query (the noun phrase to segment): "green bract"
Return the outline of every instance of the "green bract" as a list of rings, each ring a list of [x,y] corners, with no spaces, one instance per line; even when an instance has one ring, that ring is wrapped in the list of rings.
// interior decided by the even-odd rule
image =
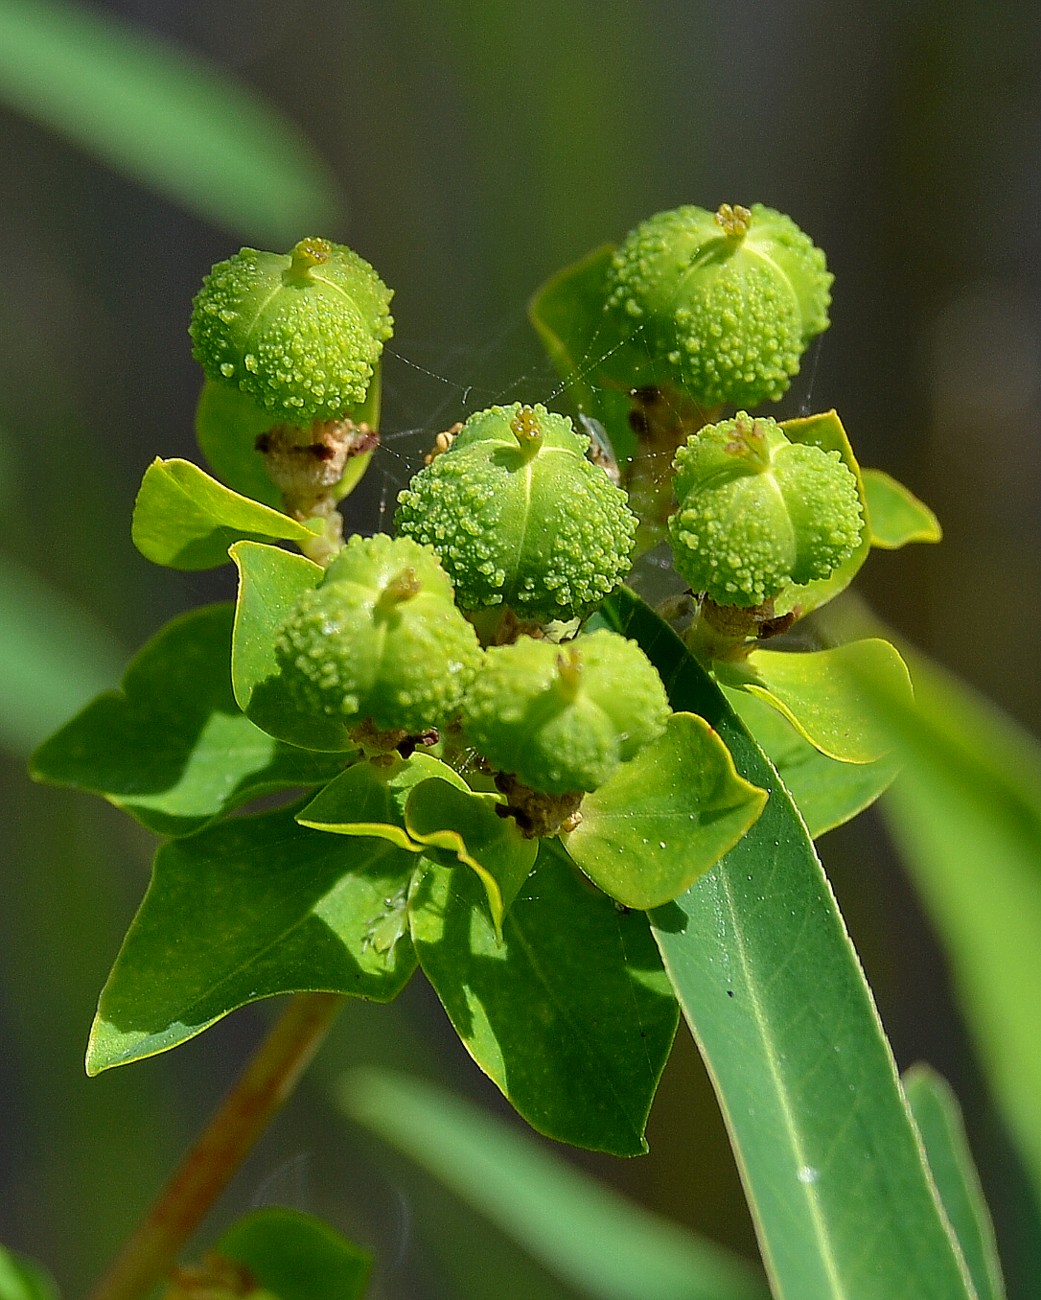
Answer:
[[[656,671],[636,643],[609,631],[598,631],[562,645],[529,638],[487,650],[481,671],[463,701],[462,718],[465,735],[496,769],[514,774],[531,789],[551,794],[595,790],[609,778],[619,763],[629,760],[662,733],[670,712],[665,690]]]
[[[437,456],[400,495],[396,523],[399,532],[433,546],[454,583],[460,607],[471,610],[507,604],[521,616],[541,621],[567,620],[590,611],[612,591],[627,573],[637,525],[624,493],[584,455],[589,439],[574,432],[570,419],[537,406],[492,407],[470,417],[449,450]]]
[[[194,301],[190,328],[194,354],[211,380],[238,388],[273,416],[272,423],[306,424],[316,420],[336,419],[364,399],[385,341],[393,331],[388,306],[392,295],[371,266],[349,248],[312,237],[297,244],[290,253],[281,255],[247,248],[211,269]]]
[[[823,252],[785,215],[759,204],[747,209],[726,204],[715,213],[690,205],[655,215],[634,229],[613,257],[608,282],[607,308],[630,334],[637,332],[651,359],[655,382],[673,384],[710,407],[725,404],[748,406],[783,396],[810,339],[827,327],[832,275],[827,271]]]
[[[675,490],[680,507],[668,522],[676,569],[696,593],[704,593],[720,605],[754,607],[778,595],[788,584],[801,584],[827,577],[857,548],[864,524],[855,478],[836,453],[808,444],[791,443],[773,418],[752,419],[743,411],[733,419],[705,427],[677,451]]]
[[[481,654],[474,631],[454,605],[451,585],[431,551],[411,541],[379,535],[371,538],[353,537],[330,567],[322,585],[302,596],[278,635],[275,650],[287,687],[303,712],[341,718],[348,728],[369,720],[380,730],[416,733],[445,724],[457,710],[462,694],[477,670]]]

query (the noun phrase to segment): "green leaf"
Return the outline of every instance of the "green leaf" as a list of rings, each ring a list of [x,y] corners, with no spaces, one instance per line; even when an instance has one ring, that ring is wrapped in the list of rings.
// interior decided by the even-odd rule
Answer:
[[[729,851],[761,813],[767,795],[737,775],[728,750],[702,718],[688,713],[673,714],[663,735],[618,769],[606,784],[583,799],[579,826],[560,837],[573,861],[608,895],[631,908],[648,909],[676,898]]]
[[[198,1034],[238,1006],[281,992],[329,991],[386,1002],[394,998],[412,974],[416,960],[407,936],[390,945],[378,941],[393,913],[402,911],[416,858],[381,839],[332,837],[296,824],[294,806],[253,817],[232,818],[159,848],[150,886],[103,989],[87,1052],[88,1074],[162,1052]]]
[[[505,918],[501,943],[486,912],[481,884],[471,871],[431,865],[416,882],[410,902],[412,933],[421,964],[469,1053],[529,1123],[539,1131],[564,1142],[621,1155],[635,1155],[647,1150],[643,1135],[650,1105],[674,1036],[678,1015],[642,912],[620,912],[611,901],[582,882],[557,844],[543,840],[535,868]]]
[[[232,231],[287,244],[335,217],[343,205],[334,179],[298,129],[230,76],[229,72],[88,7],[49,0],[2,0],[0,7],[0,94],[8,103],[83,146],[122,171]]]
[[[365,1294],[372,1265],[372,1256],[315,1217],[290,1209],[270,1207],[257,1210],[239,1219],[222,1234],[214,1249],[218,1254],[248,1268],[259,1285],[279,1300],[360,1300]]]
[[[939,542],[942,538],[942,529],[933,511],[904,486],[885,472],[874,469],[863,469],[861,473],[867,503],[871,546],[886,549],[898,549],[911,542]]]
[[[147,469],[135,503],[132,525],[132,538],[139,551],[155,564],[186,570],[199,570],[226,564],[230,545],[241,539],[307,541],[313,540],[316,531],[282,513],[226,488],[190,462],[181,459],[163,460],[157,458]]]
[[[892,753],[869,763],[858,764],[838,761],[827,757],[802,737],[788,721],[770,705],[746,691],[723,688],[728,702],[777,770],[800,812],[812,839],[816,839],[828,831],[846,823],[873,803],[891,784],[901,767],[899,755]]]
[[[620,589],[605,607],[620,632],[635,637],[660,671],[675,708],[699,712],[718,730],[743,777],[771,791],[764,813],[732,851],[681,898],[652,913],[653,930],[674,988],[714,1081],[747,1190],[775,1295],[784,1300],[891,1300],[895,1295],[935,1300],[972,1297],[963,1262],[942,1217],[875,1008],[829,886],[799,817],[778,779],[711,681],[668,627],[630,593]]]
[[[780,712],[802,737],[828,757],[845,763],[871,763],[892,752],[897,739],[875,709],[861,682],[865,674],[884,677],[888,685],[908,702],[912,699],[910,677],[898,651],[888,642],[874,637],[815,652],[796,653],[754,650],[738,665],[716,665],[721,685],[744,689]]]
[[[766,1300],[766,1287],[743,1260],[628,1201],[541,1146],[466,1102],[416,1079],[392,1072],[368,1070],[347,1074],[339,1094],[346,1112],[413,1159],[567,1283],[600,1300]]]
[[[233,607],[220,603],[175,618],[144,646],[127,668],[121,691],[103,694],[36,751],[29,767],[34,778],[98,794],[161,835],[189,834],[213,818],[260,795],[279,790],[317,785],[334,777],[344,764],[342,756],[306,751],[275,740],[244,717],[233,698],[229,676]]]
[[[40,1265],[0,1246],[0,1300],[59,1300],[59,1292],[52,1278]]]
[[[966,1136],[958,1102],[948,1083],[927,1065],[916,1064],[903,1075],[904,1089],[925,1148],[927,1161],[940,1194],[943,1205],[966,1260],[979,1300],[1004,1300],[1005,1291],[992,1223]]]
[[[305,557],[255,542],[243,541],[233,546],[230,553],[240,576],[232,645],[232,688],[240,708],[251,720],[268,733],[291,744],[318,750],[344,750],[356,748],[342,723],[333,718],[301,714],[284,684],[275,653],[275,638],[302,594],[320,585],[324,571]]]

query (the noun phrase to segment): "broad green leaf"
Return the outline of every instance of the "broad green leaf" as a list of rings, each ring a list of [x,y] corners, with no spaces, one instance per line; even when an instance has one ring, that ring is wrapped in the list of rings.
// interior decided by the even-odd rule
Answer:
[[[903,1085],[926,1152],[926,1157],[947,1215],[963,1252],[979,1300],[1004,1300],[1005,1290],[993,1227],[963,1125],[960,1107],[950,1085],[928,1065],[916,1064],[903,1075]]]
[[[365,1294],[372,1265],[371,1255],[326,1224],[312,1216],[291,1209],[268,1207],[254,1211],[239,1219],[222,1234],[215,1247],[218,1254],[248,1268],[258,1284],[278,1300],[360,1300]]]
[[[862,469],[861,474],[866,497],[871,545],[882,549],[897,549],[911,542],[939,542],[942,538],[942,529],[933,511],[898,481],[886,473],[876,469]]]
[[[777,770],[800,812],[811,836],[815,840],[828,831],[846,823],[873,803],[891,784],[900,769],[900,757],[892,753],[869,763],[856,764],[829,759],[802,737],[788,721],[772,707],[746,691],[723,688],[728,702]]]
[[[643,913],[619,911],[615,904],[583,882],[558,845],[543,840],[535,868],[507,914],[500,943],[486,909],[482,885],[470,870],[431,865],[417,881],[410,900],[412,935],[421,964],[469,1053],[529,1123],[544,1134],[575,1145],[631,1156],[647,1150],[643,1134],[650,1105],[674,1036],[678,1015]]]
[[[240,575],[232,645],[232,688],[240,708],[251,720],[268,733],[291,744],[319,750],[344,750],[356,748],[342,723],[330,717],[302,715],[284,685],[275,652],[276,637],[301,595],[319,585],[324,571],[305,557],[255,542],[242,541],[229,551]]]
[[[232,818],[159,848],[150,886],[126,937],[100,999],[87,1053],[88,1074],[150,1056],[190,1039],[236,1008],[264,997],[286,992],[327,991],[387,1002],[397,995],[415,969],[415,957],[407,936],[389,945],[378,941],[393,913],[401,911],[416,858],[381,839],[332,836],[297,825],[294,806],[253,817]]]
[[[523,838],[514,819],[500,817],[496,810],[503,802],[497,795],[471,792],[457,782],[435,778],[416,785],[410,790],[405,812],[408,834],[436,858],[438,849],[474,871],[484,887],[490,912],[497,934],[501,935],[502,920],[532,868],[538,851],[537,840]]]
[[[89,613],[61,595],[40,578],[5,557],[0,557],[0,693],[0,743],[22,757],[77,710],[83,707],[92,696],[118,682],[124,655],[114,640]]]
[[[345,1112],[408,1155],[565,1281],[599,1300],[766,1300],[766,1287],[747,1263],[705,1239],[693,1235],[631,1203],[530,1139],[462,1100],[415,1078],[391,1072],[360,1070],[347,1075],[339,1092]]]
[[[199,570],[226,564],[230,545],[242,539],[305,542],[313,539],[316,531],[284,514],[227,488],[190,462],[181,459],[163,460],[157,458],[147,469],[135,503],[132,525],[132,540],[143,555],[157,564],[184,570]]]
[[[675,713],[662,736],[620,767],[607,783],[583,799],[579,827],[560,836],[574,862],[607,894],[628,907],[648,910],[678,896],[728,852],[762,812],[766,794],[737,775],[729,752],[703,719],[688,713]]]
[[[59,1300],[59,1292],[53,1280],[43,1268],[34,1262],[0,1246],[0,1300]]]
[[[202,608],[174,619],[146,644],[126,669],[121,691],[104,693],[37,750],[29,767],[34,778],[99,794],[161,835],[188,835],[213,818],[260,795],[283,789],[312,786],[335,777],[345,761],[340,755],[307,751],[276,741],[243,716],[234,699],[229,681],[233,606],[222,604]]]
[[[898,652],[888,641],[872,638],[814,652],[795,653],[755,649],[738,665],[717,665],[717,673],[722,685],[744,689],[780,712],[804,738],[827,757],[848,763],[871,763],[892,752],[897,740],[873,706],[860,681],[865,674],[883,677],[892,690],[910,702],[912,697],[909,673]]]
[[[665,965],[716,1088],[747,1190],[775,1296],[783,1300],[951,1300],[973,1298],[965,1267],[941,1213],[869,990],[810,840],[782,785],[718,691],[669,628],[631,594],[621,589],[605,607],[619,631],[636,638],[662,675],[675,708],[699,712],[718,730],[743,777],[771,791],[764,813],[732,851],[681,898],[649,914]]]
[[[232,231],[287,244],[336,217],[343,205],[334,179],[298,129],[230,76],[226,67],[219,68],[86,5],[47,0],[2,0],[0,7],[0,98],[80,144],[122,171]]]

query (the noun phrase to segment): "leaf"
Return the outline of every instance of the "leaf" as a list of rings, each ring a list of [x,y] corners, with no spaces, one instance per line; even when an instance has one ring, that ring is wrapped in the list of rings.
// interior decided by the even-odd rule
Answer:
[[[229,671],[233,608],[228,604],[211,605],[174,619],[146,644],[127,668],[121,691],[104,693],[37,750],[30,763],[34,778],[98,794],[161,835],[188,835],[216,816],[261,795],[279,790],[315,785],[333,778],[343,766],[343,756],[317,753],[285,745],[260,730],[241,713],[232,694]]]
[[[898,652],[888,641],[873,638],[849,643],[826,650],[799,653],[753,650],[740,665],[715,665],[721,684],[745,690],[779,711],[803,737],[826,756],[847,763],[871,763],[892,752],[897,739],[876,712],[860,681],[865,674],[883,676],[892,689],[909,701],[912,697],[909,673]]]
[[[828,758],[803,738],[787,720],[769,704],[744,690],[723,688],[728,702],[777,770],[805,822],[811,838],[815,840],[828,831],[846,823],[873,803],[890,785],[900,769],[900,759],[895,752],[869,763],[853,764]]]
[[[59,1292],[52,1278],[39,1264],[0,1246],[0,1300],[59,1300]]]
[[[771,791],[764,813],[732,851],[681,898],[649,914],[665,966],[715,1085],[739,1163],[776,1297],[782,1300],[891,1300],[896,1296],[941,1300],[972,1297],[962,1261],[941,1214],[871,996],[813,847],[785,790],[711,681],[667,626],[623,588],[604,607],[620,632],[636,638],[662,675],[675,708],[699,712],[719,731],[743,777]]]
[[[156,458],[146,471],[134,507],[131,536],[138,550],[155,564],[186,570],[199,570],[226,564],[230,545],[241,539],[312,541],[316,531],[282,513],[224,487],[192,463],[181,459],[163,460]]]
[[[312,1216],[291,1209],[266,1207],[243,1216],[222,1234],[215,1248],[218,1254],[247,1267],[261,1288],[282,1300],[363,1300],[372,1266],[372,1256],[330,1227]]]
[[[256,816],[230,819],[159,848],[150,885],[102,992],[88,1047],[87,1068],[89,1074],[165,1051],[198,1034],[238,1006],[279,993],[306,991],[336,992],[383,1002],[394,998],[414,972],[415,958],[407,936],[389,946],[377,941],[393,911],[401,913],[416,858],[381,839],[332,837],[296,824],[292,807]]]
[[[1005,1290],[992,1224],[964,1129],[959,1104],[948,1083],[927,1065],[916,1064],[903,1075],[904,1089],[924,1145],[928,1164],[939,1191],[943,1205],[962,1250],[979,1300],[1004,1300]]]
[[[410,902],[412,934],[419,960],[468,1052],[530,1124],[548,1137],[619,1155],[635,1155],[647,1150],[643,1135],[650,1105],[676,1030],[677,1013],[642,912],[619,912],[611,901],[582,883],[559,847],[543,840],[535,869],[505,917],[501,944],[483,906],[483,887],[471,871],[430,865],[417,881]]]
[[[632,908],[648,909],[674,899],[716,863],[737,842],[762,811],[767,795],[738,776],[728,750],[702,718],[688,713],[674,713],[664,734],[619,769],[605,785],[583,799],[579,827],[559,837],[576,863],[607,895]]]
[[[118,169],[234,232],[287,244],[332,219],[343,209],[336,182],[298,129],[222,69],[89,7],[48,0],[2,0],[0,7],[0,95],[13,106],[82,145]]]
[[[525,1136],[460,1099],[415,1078],[387,1071],[359,1070],[347,1074],[339,1094],[346,1113],[408,1155],[570,1285],[601,1300],[765,1300],[766,1288],[747,1263],[707,1240],[688,1233],[628,1201]]]
[[[942,529],[933,511],[904,486],[885,472],[875,469],[863,469],[861,473],[867,504],[871,546],[886,549],[898,549],[911,542],[939,542],[942,538]]]
[[[230,552],[240,576],[232,645],[232,688],[240,708],[255,724],[274,737],[305,748],[340,751],[357,748],[341,722],[334,718],[301,714],[285,686],[275,652],[275,643],[278,633],[302,594],[318,586],[325,571],[305,557],[255,542],[245,541],[235,544]]]

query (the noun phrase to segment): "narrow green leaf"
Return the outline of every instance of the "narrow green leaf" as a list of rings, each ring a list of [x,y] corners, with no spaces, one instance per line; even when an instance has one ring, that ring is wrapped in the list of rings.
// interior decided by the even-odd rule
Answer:
[[[269,734],[294,745],[319,750],[346,750],[356,748],[342,723],[330,717],[302,715],[284,685],[275,652],[275,638],[300,596],[320,584],[324,571],[305,557],[255,542],[245,541],[235,544],[230,552],[240,576],[232,645],[232,686],[237,702],[247,717]]]
[[[802,737],[778,711],[747,691],[724,688],[726,699],[777,770],[800,812],[811,837],[815,840],[828,831],[846,823],[876,801],[894,780],[901,766],[899,756],[895,752],[869,763],[856,764],[829,759]]]
[[[196,1035],[239,1006],[275,994],[302,991],[329,991],[389,1002],[414,972],[415,958],[407,935],[390,944],[379,941],[394,913],[402,913],[416,858],[381,839],[331,836],[297,825],[293,807],[252,817],[233,818],[159,848],[150,885],[103,990],[88,1046],[87,1069],[90,1074],[164,1051]]]
[[[896,1296],[948,1300],[973,1296],[963,1261],[940,1210],[874,1006],[829,886],[799,817],[772,769],[714,686],[669,628],[631,594],[622,589],[606,605],[619,631],[636,638],[662,674],[675,708],[696,711],[709,720],[729,747],[741,775],[771,791],[764,813],[727,857],[676,901],[652,913],[653,930],[675,989],[715,1084],[749,1196],[774,1294],[782,1300],[892,1300]]]
[[[863,675],[881,676],[910,703],[912,697],[909,673],[896,648],[882,639],[867,639],[815,652],[796,653],[755,650],[738,666],[718,665],[717,674],[723,685],[742,688],[779,711],[803,737],[827,757],[848,763],[871,763],[892,752],[897,739],[874,708],[861,683]]]
[[[1004,1300],[1005,1290],[993,1227],[965,1132],[957,1099],[946,1080],[925,1064],[916,1064],[903,1075],[904,1089],[925,1148],[927,1160],[949,1220],[961,1247],[979,1300]]]
[[[533,1127],[558,1140],[620,1155],[635,1155],[647,1150],[643,1135],[650,1105],[676,1030],[677,1012],[642,912],[620,912],[610,900],[583,883],[558,845],[543,840],[535,868],[505,917],[501,943],[487,914],[482,885],[468,869],[431,865],[417,881],[410,902],[412,933],[421,964],[470,1055]]]
[[[189,834],[213,818],[256,797],[282,789],[312,786],[333,778],[343,766],[343,756],[304,750],[276,741],[244,717],[233,698],[229,674],[233,606],[224,604],[205,607],[174,619],[146,644],[126,669],[121,691],[103,694],[38,749],[29,765],[34,778],[98,794],[164,836]]]
[[[240,1218],[222,1234],[215,1247],[218,1254],[248,1268],[259,1286],[279,1300],[360,1300],[365,1294],[372,1265],[372,1255],[314,1217],[291,1209],[266,1207]]]
[[[77,142],[120,170],[232,231],[287,244],[335,217],[343,205],[335,182],[299,129],[219,68],[88,7],[51,0],[2,0],[0,7],[0,95],[13,106]]]
[[[135,503],[132,525],[132,538],[139,551],[154,563],[183,570],[199,570],[226,564],[230,545],[242,539],[265,541],[287,540],[298,542],[313,540],[315,531],[284,514],[227,488],[190,462],[178,459],[164,460],[157,458],[147,469]]]
[[[0,1246],[0,1300],[59,1300],[59,1292],[52,1278],[40,1265]]]
[[[344,1111],[409,1156],[566,1282],[600,1300],[766,1300],[766,1287],[746,1263],[705,1239],[699,1238],[629,1202],[528,1138],[469,1104],[422,1081],[396,1073],[365,1070],[347,1074],[340,1091]]]
[[[933,511],[898,481],[886,473],[876,469],[865,469],[861,471],[867,503],[871,546],[885,549],[898,549],[911,542],[939,542],[942,538],[942,529]]]
[[[570,856],[598,887],[624,905],[639,909],[655,908],[682,893],[732,848],[762,811],[767,795],[737,775],[730,753],[703,719],[688,713],[674,713],[663,736],[621,766],[606,784],[582,800],[582,820],[574,831],[560,835]]]

